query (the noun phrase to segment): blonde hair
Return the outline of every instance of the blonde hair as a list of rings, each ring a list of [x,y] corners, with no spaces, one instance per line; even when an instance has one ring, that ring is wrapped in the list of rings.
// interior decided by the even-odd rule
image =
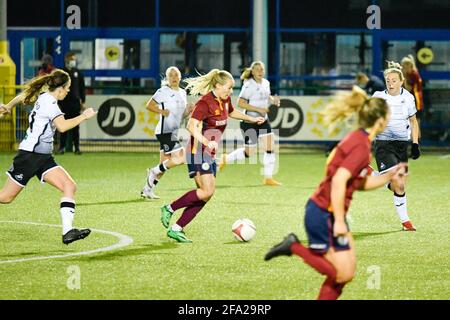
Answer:
[[[356,117],[356,123],[363,128],[371,128],[379,118],[386,118],[389,110],[388,106],[385,100],[380,98],[368,98],[364,90],[354,85],[351,92],[345,92],[337,94],[321,113],[324,118],[324,123],[329,129],[331,132],[339,123],[350,119]]]
[[[39,95],[43,91],[48,90],[51,92],[55,91],[58,87],[65,86],[70,79],[68,73],[60,69],[55,69],[53,72],[47,75],[39,76],[32,79],[26,84],[25,83],[25,88],[22,93],[23,99],[23,103],[27,105],[31,105],[35,103]]]
[[[264,69],[265,69],[265,66],[263,62],[261,61],[255,61],[249,66],[251,67],[246,68],[241,75],[240,79],[243,81],[245,81],[253,77],[252,71],[254,67],[259,65],[260,66]]]
[[[164,86],[169,86],[169,83],[168,78],[171,71],[175,71],[178,75],[181,81],[181,73],[179,69],[175,66],[171,66],[167,68],[165,72],[165,76],[161,81],[161,87]]]
[[[386,78],[388,74],[393,73],[397,73],[399,76],[401,81],[404,81],[404,76],[402,71],[403,67],[398,63],[394,61],[387,61],[388,65],[387,69],[384,70],[384,77]]]
[[[407,55],[409,56],[404,57],[401,61],[401,65],[403,65],[407,64],[411,65],[413,70],[417,70],[417,69],[414,57],[412,54]]]
[[[190,90],[189,91],[191,95],[204,95],[213,90],[217,84],[224,85],[228,80],[232,80],[234,83],[234,78],[228,71],[216,69],[212,69],[211,71],[204,75],[199,75],[201,76],[186,79],[185,82],[187,83],[186,90]]]

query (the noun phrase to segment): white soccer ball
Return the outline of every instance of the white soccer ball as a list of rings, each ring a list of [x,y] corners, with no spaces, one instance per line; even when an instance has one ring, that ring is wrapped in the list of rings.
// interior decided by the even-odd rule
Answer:
[[[256,228],[254,224],[251,220],[244,218],[238,220],[234,222],[232,226],[232,230],[234,237],[238,240],[242,242],[246,242],[249,241],[255,236],[256,232]]]

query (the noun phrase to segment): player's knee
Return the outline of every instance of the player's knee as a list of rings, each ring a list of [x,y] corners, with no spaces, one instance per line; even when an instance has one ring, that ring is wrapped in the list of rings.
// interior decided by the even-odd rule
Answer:
[[[75,194],[77,190],[77,187],[76,183],[72,182],[68,182],[66,183],[65,183],[63,188],[64,193]]]
[[[343,270],[338,272],[336,276],[336,282],[339,283],[347,283],[353,280],[353,279],[355,275],[355,271],[351,270]]]
[[[1,195],[0,198],[0,203],[3,204],[10,204],[15,198],[15,196],[7,195]]]
[[[201,200],[208,202],[213,196],[215,192],[215,189],[213,188],[209,189],[203,189],[201,195]]]

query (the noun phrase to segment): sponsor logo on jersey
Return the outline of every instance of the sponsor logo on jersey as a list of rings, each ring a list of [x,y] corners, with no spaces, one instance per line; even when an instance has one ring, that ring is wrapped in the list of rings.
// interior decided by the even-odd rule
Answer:
[[[215,110],[215,116],[219,116],[221,113],[219,109]]]
[[[365,177],[367,175],[368,171],[368,170],[369,169],[365,168],[360,172],[359,176],[361,177]]]
[[[216,121],[216,126],[225,126],[227,124],[227,120],[218,120],[220,121]]]

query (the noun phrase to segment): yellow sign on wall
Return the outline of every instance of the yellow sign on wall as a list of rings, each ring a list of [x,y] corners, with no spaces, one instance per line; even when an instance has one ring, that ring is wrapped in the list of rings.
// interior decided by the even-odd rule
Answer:
[[[107,60],[112,61],[116,61],[120,58],[119,57],[120,52],[118,47],[114,46],[110,46],[105,49],[105,56]]]
[[[427,64],[431,63],[434,57],[433,51],[429,48],[423,47],[425,48],[421,48],[417,53],[417,58],[419,62],[423,64]]]

